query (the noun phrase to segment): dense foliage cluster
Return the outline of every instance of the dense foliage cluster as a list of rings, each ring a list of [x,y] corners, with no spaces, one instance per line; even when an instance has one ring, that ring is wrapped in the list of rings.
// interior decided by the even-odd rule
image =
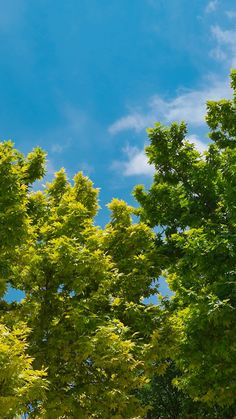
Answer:
[[[233,418],[236,413],[235,397],[236,393],[235,369],[236,361],[236,264],[236,97],[231,100],[208,103],[207,123],[210,129],[210,145],[203,155],[186,139],[187,129],[184,123],[164,127],[159,123],[147,131],[151,142],[146,151],[150,162],[156,167],[153,182],[149,191],[138,185],[133,193],[141,207],[135,209],[117,198],[108,205],[111,212],[110,221],[105,228],[97,227],[94,220],[98,209],[98,192],[88,178],[79,172],[70,183],[63,169],[56,173],[54,179],[40,191],[35,191],[31,185],[44,177],[45,153],[37,148],[26,157],[14,149],[13,144],[8,142],[0,143],[0,413],[1,418],[12,419],[26,415],[33,418],[57,419],[70,418],[134,419],[143,418]],[[146,304],[144,299],[157,292],[157,279],[164,274],[174,295],[171,299],[160,298],[160,305]],[[25,298],[19,303],[7,303],[4,298],[8,285],[24,292]],[[232,72],[232,87],[236,93],[236,72]]]

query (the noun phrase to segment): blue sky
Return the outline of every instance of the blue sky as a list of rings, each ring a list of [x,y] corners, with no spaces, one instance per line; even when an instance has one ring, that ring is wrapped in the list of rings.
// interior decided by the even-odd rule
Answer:
[[[233,0],[192,1],[186,0],[61,0],[36,0],[0,0],[0,124],[1,140],[12,139],[21,151],[26,152],[39,145],[48,152],[48,179],[63,165],[71,178],[77,170],[83,170],[101,190],[100,196],[101,210],[98,220],[102,225],[108,221],[108,213],[105,206],[114,196],[132,202],[130,192],[136,183],[150,184],[153,167],[148,166],[142,149],[147,142],[145,129],[156,121],[168,123],[185,119],[189,122],[189,136],[201,151],[207,140],[203,116],[205,112],[205,100],[231,96],[228,77],[231,68],[236,66],[236,6]]]

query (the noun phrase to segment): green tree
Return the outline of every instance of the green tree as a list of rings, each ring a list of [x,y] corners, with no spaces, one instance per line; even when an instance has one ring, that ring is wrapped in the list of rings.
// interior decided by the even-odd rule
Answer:
[[[182,374],[175,379],[175,385],[190,395],[193,400],[225,406],[234,404],[236,392],[236,318],[235,314],[236,304],[236,204],[236,71],[232,71],[231,77],[234,96],[232,100],[209,101],[207,105],[207,115],[206,120],[210,129],[209,137],[211,141],[207,150],[202,155],[186,137],[187,131],[185,123],[173,123],[169,128],[158,123],[147,132],[151,143],[146,150],[149,161],[156,169],[152,185],[147,192],[142,186],[136,187],[134,194],[141,206],[140,213],[142,219],[151,227],[158,226],[157,245],[163,256],[167,281],[174,294],[168,309],[173,322],[179,324],[179,333],[172,356]]]
[[[18,261],[12,269],[11,282],[13,286],[24,291],[26,296],[23,302],[15,308],[14,316],[26,323],[31,331],[28,337],[29,355],[34,358],[33,367],[38,370],[46,368],[47,373],[48,389],[45,399],[39,400],[40,404],[30,405],[31,417],[50,418],[142,418],[147,410],[136,395],[136,390],[146,384],[149,373],[145,363],[152,347],[150,343],[154,332],[160,322],[161,309],[157,307],[147,307],[142,300],[154,292],[150,287],[160,269],[160,262],[154,242],[154,234],[144,222],[132,222],[132,216],[135,210],[122,201],[114,200],[110,205],[111,221],[103,230],[93,224],[98,207],[97,197],[98,191],[93,186],[91,181],[80,173],[75,176],[72,184],[68,180],[65,173],[62,169],[55,175],[55,179],[42,191],[28,193],[27,214],[30,220],[31,234],[27,241],[18,247]]]

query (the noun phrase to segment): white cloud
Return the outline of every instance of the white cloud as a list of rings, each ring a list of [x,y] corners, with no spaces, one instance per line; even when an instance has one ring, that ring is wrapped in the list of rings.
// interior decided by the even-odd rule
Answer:
[[[148,160],[144,150],[136,147],[132,147],[128,146],[123,151],[126,156],[127,160],[123,161],[115,161],[112,165],[112,169],[119,171],[121,171],[124,176],[132,176],[139,175],[152,176],[154,172],[154,167],[148,163]]]
[[[211,32],[217,44],[215,48],[210,52],[211,56],[218,60],[223,61],[229,66],[234,67],[236,64],[236,30],[225,30],[220,27],[221,26],[216,25],[211,27]]]
[[[216,25],[211,27],[212,34],[214,35],[218,43],[222,44],[231,45],[231,46],[235,44],[236,31],[232,30],[223,30],[220,26]]]
[[[218,0],[213,0],[209,2],[206,7],[205,10],[206,13],[210,13],[214,12],[217,8],[219,3]]]
[[[126,116],[122,117],[113,123],[108,129],[109,133],[112,134],[116,134],[122,131],[132,129],[138,132],[142,130],[148,125],[152,123],[152,115],[148,115],[137,112],[136,113],[135,111],[130,114]]]
[[[123,131],[132,130],[139,132],[150,125],[154,122],[153,117],[153,110],[152,108],[150,113],[146,113],[145,111],[137,113],[138,112],[132,112],[128,115],[124,116],[117,120],[108,127],[108,132],[113,135],[117,134]]]
[[[116,121],[108,128],[109,133],[114,135],[127,130],[133,130],[137,132],[140,132],[157,121],[168,123],[175,121],[179,122],[184,120],[189,124],[195,126],[201,126],[205,124],[204,118],[206,111],[206,100],[217,100],[231,97],[231,92],[228,81],[215,80],[214,78],[208,78],[208,84],[199,89],[193,90],[188,90],[184,91],[174,98],[169,100],[165,100],[158,95],[151,97],[147,102],[146,107],[138,111],[134,109],[127,114]]]

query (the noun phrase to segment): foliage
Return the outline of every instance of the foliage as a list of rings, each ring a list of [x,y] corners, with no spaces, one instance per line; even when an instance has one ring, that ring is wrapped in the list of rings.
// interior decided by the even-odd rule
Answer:
[[[41,177],[44,171],[43,166],[44,154],[41,150],[37,149],[24,158],[22,154],[15,150],[11,142],[0,143],[0,249],[0,296],[3,296],[14,265],[17,261],[17,250],[20,245],[27,242],[31,229],[30,220],[27,214],[27,192],[30,183]],[[29,332],[28,328],[21,322],[17,322],[17,320],[12,314],[10,306],[1,301],[0,320],[0,414],[4,419],[13,418],[23,413],[28,406],[37,405],[40,411],[40,405],[37,400],[43,400],[44,396],[44,391],[46,387],[45,374],[43,370],[33,370],[32,365],[33,359],[27,355],[27,336]]]
[[[223,408],[215,405],[210,407],[206,403],[194,401],[184,392],[173,385],[173,379],[177,376],[182,375],[176,367],[172,360],[168,360],[168,367],[164,374],[154,374],[150,382],[139,391],[139,397],[142,399],[143,403],[150,407],[145,417],[147,419],[194,419],[198,418],[215,419],[213,418],[222,419],[232,419],[234,416],[236,406],[227,407]]]
[[[22,303],[15,311],[15,316],[27,323],[31,331],[28,339],[30,356],[34,358],[34,368],[38,369],[47,368],[48,391],[45,399],[41,401],[40,409],[35,405],[30,417],[51,418],[77,417],[84,418],[142,418],[146,411],[135,394],[135,390],[143,386],[147,381],[145,365],[151,339],[159,317],[160,307],[151,309],[142,302],[143,297],[149,296],[152,291],[150,286],[155,278],[156,272],[160,272],[159,261],[154,244],[154,235],[145,223],[132,223],[132,214],[136,211],[121,201],[115,200],[109,205],[112,213],[110,222],[103,231],[94,225],[94,219],[98,207],[97,198],[98,191],[94,189],[91,181],[80,173],[75,176],[72,184],[68,181],[65,172],[62,170],[56,174],[52,183],[48,184],[44,191],[31,192],[28,196],[28,216],[31,221],[31,235],[25,243],[17,248],[18,262],[12,269],[11,284],[25,292],[26,297]]]
[[[1,417],[5,419],[13,419],[17,416],[25,412],[26,409],[32,408],[35,404],[40,412],[40,400],[42,401],[45,396],[46,382],[44,378],[46,376],[46,372],[42,371],[33,370],[32,365],[33,359],[29,357],[26,353],[27,346],[26,342],[26,338],[28,331],[26,327],[22,324],[18,324],[12,331],[3,325],[0,325],[0,407]]]
[[[151,227],[158,226],[157,245],[163,256],[167,281],[175,294],[168,309],[173,321],[180,325],[180,332],[178,336],[176,350],[173,357],[182,374],[174,380],[176,386],[189,394],[193,400],[225,406],[230,405],[235,401],[236,387],[235,377],[236,371],[236,324],[235,320],[236,298],[236,272],[235,268],[236,250],[235,232],[236,224],[235,198],[236,184],[236,133],[235,129],[236,101],[236,71],[232,75],[233,99],[216,102],[208,102],[207,122],[210,128],[209,136],[212,141],[207,150],[202,155],[186,137],[187,131],[185,123],[173,123],[169,128],[157,123],[153,128],[148,130],[150,144],[147,148],[148,161],[156,167],[153,183],[147,192],[141,185],[137,187],[134,193],[141,206],[140,215]]]
[[[8,278],[15,255],[16,247],[26,239],[30,229],[30,220],[27,214],[27,193],[30,184],[36,180],[41,178],[44,173],[44,154],[40,149],[36,149],[25,158],[23,155],[13,148],[13,144],[9,141],[4,143],[0,143],[0,233],[0,288],[0,297],[5,292],[6,278]]]

